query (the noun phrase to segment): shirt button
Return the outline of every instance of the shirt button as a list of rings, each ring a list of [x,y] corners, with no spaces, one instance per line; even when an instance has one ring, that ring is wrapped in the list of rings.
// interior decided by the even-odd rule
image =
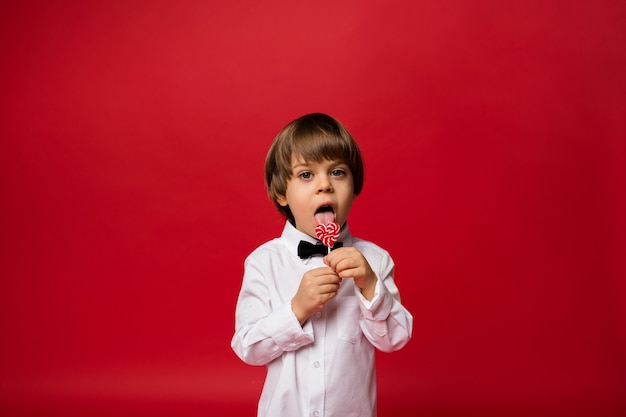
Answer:
[[[320,412],[316,410],[316,411],[313,412],[313,416],[315,417],[319,417],[320,413]]]
[[[315,368],[319,368],[320,367],[320,363],[319,361],[315,361],[313,364]]]
[[[316,318],[320,318],[322,315],[322,313],[321,312],[317,312],[315,315]]]

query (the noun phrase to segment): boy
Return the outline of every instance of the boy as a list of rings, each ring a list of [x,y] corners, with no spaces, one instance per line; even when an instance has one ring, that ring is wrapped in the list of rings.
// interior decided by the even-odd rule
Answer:
[[[352,236],[346,221],[353,201],[360,192],[363,184],[363,165],[360,152],[351,135],[340,123],[328,115],[316,113],[303,116],[289,123],[276,137],[266,157],[265,175],[268,193],[287,220],[281,236],[258,247],[246,258],[243,281],[236,308],[235,332],[231,345],[236,354],[249,365],[267,365],[267,375],[258,408],[258,417],[376,417],[375,348],[387,352],[401,349],[412,335],[412,315],[401,305],[398,290],[393,279],[394,263],[386,251],[372,243]],[[331,252],[316,239],[315,226],[334,222],[341,226],[339,238]],[[322,249],[320,254],[304,254],[306,244],[314,244],[313,249]]]

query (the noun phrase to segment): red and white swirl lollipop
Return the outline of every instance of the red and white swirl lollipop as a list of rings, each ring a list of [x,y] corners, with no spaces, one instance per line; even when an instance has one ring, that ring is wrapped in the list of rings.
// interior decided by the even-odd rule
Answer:
[[[316,235],[322,242],[326,246],[330,249],[334,246],[340,234],[340,227],[336,222],[331,222],[327,224],[318,224],[315,229]]]

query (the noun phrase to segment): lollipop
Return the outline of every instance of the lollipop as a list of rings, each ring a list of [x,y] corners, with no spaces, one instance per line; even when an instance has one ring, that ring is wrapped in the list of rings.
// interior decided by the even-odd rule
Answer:
[[[321,240],[323,244],[327,246],[329,251],[333,247],[339,236],[340,232],[340,228],[338,224],[334,222],[331,222],[327,224],[318,224],[315,229],[317,237]]]

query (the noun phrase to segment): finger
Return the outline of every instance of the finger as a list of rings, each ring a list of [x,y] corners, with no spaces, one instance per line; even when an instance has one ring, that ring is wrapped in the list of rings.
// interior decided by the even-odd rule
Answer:
[[[325,299],[324,304],[330,300],[337,296],[338,292],[337,291],[333,292],[326,293],[320,296],[323,297]]]
[[[320,294],[324,294],[337,293],[339,289],[340,285],[331,283],[332,284],[327,284],[319,286],[319,292]]]
[[[345,252],[336,257],[334,253],[330,254],[327,260],[325,257],[325,261],[329,267],[336,271],[344,269],[348,266],[345,265],[356,265],[360,263],[362,258],[358,252],[351,251],[349,252]]]
[[[334,266],[334,271],[339,274],[341,272],[351,268],[356,268],[360,265],[359,264],[358,260],[350,257],[351,258],[345,258],[338,260]]]
[[[327,284],[338,284],[340,283],[342,278],[336,273],[334,271],[332,274],[328,274],[320,277],[318,277],[318,284],[322,285]]]
[[[359,267],[355,267],[353,268],[348,268],[341,270],[338,274],[342,279],[349,278],[353,278],[359,276],[360,276],[360,269]]]
[[[334,269],[334,265],[340,260],[347,255],[345,250],[348,248],[340,248],[335,250],[334,250],[329,254],[324,257],[324,263],[330,267]]]
[[[335,272],[331,267],[327,266],[323,266],[323,267],[314,268],[306,273],[307,274],[314,277],[320,277],[331,274],[334,274]]]

